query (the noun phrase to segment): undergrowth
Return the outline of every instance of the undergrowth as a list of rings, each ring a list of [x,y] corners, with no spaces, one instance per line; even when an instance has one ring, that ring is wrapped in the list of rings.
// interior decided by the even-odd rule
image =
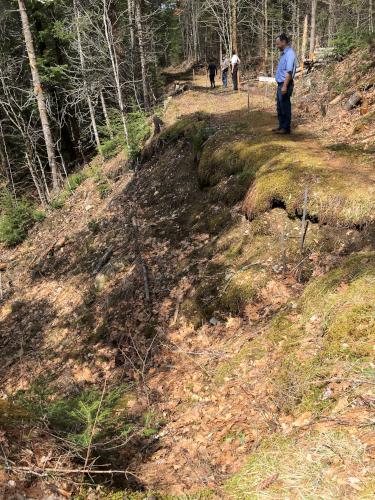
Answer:
[[[0,192],[0,242],[8,246],[14,246],[20,243],[25,239],[30,228],[37,222],[43,220],[45,216],[44,212],[36,209],[32,202],[25,198],[15,199],[8,190],[4,189]]]
[[[95,388],[84,390],[76,396],[70,398],[54,399],[54,391],[48,386],[48,381],[40,379],[35,382],[28,391],[20,391],[13,397],[14,401],[37,420],[42,420],[47,423],[48,427],[60,435],[76,449],[86,449],[92,439],[92,444],[98,446],[109,437],[118,436],[126,436],[131,430],[131,426],[126,422],[123,411],[118,409],[117,405],[127,388],[123,386],[116,387],[103,392]]]
[[[128,134],[128,146],[127,144],[124,132],[124,128],[121,114],[117,109],[109,109],[110,130],[105,126],[101,126],[99,130],[101,137],[101,145],[99,153],[106,159],[112,158],[122,151],[127,151],[129,159],[134,160],[140,152],[144,144],[151,132],[149,117],[146,113],[139,111],[134,111],[126,114],[126,122]]]

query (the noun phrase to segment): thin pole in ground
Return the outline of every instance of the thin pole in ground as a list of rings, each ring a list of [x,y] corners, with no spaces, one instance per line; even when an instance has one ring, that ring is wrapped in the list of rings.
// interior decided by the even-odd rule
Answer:
[[[250,115],[250,81],[248,81],[247,89],[248,107],[248,112]]]
[[[308,224],[307,217],[307,211],[308,193],[308,189],[306,186],[304,194],[304,202],[302,219],[301,226],[300,248],[301,252],[303,251],[304,244],[306,236]]]

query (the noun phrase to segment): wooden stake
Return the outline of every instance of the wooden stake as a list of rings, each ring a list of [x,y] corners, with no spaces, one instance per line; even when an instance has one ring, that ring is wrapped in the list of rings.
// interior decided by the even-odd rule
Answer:
[[[247,86],[248,102],[248,113],[250,113],[250,83],[249,81]]]
[[[305,188],[304,199],[303,213],[301,225],[301,230],[300,247],[301,253],[303,250],[304,245],[307,229],[306,219],[307,217],[307,208],[308,194],[308,190],[309,189]]]

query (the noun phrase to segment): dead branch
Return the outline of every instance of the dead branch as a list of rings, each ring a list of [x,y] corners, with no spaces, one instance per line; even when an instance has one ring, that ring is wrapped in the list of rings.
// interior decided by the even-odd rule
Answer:
[[[58,468],[41,468],[37,467],[35,468],[23,466],[12,466],[6,469],[9,471],[15,471],[24,472],[43,477],[49,474],[90,474],[105,475],[122,474],[126,476],[129,475],[139,479],[139,477],[134,473],[130,471],[126,470],[99,470],[101,469],[93,470],[78,469]]]
[[[139,229],[135,218],[133,215],[132,221],[134,240],[134,245],[135,249],[136,259],[142,271],[143,279],[144,282],[145,300],[150,313],[152,312],[149,286],[147,269],[144,261],[141,254],[139,240]]]
[[[94,275],[98,274],[103,267],[107,264],[112,256],[113,252],[113,248],[111,247],[109,247],[103,255],[98,262],[98,263],[93,272]]]

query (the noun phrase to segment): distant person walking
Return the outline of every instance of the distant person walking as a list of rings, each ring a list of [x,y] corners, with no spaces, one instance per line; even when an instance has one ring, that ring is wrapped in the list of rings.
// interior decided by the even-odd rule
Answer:
[[[229,58],[225,55],[221,65],[222,77],[222,81],[224,89],[225,88],[227,88],[228,82],[228,75],[230,64]]]
[[[215,88],[216,87],[215,82],[215,78],[217,74],[217,68],[216,64],[212,61],[211,61],[208,66],[207,70],[209,75],[210,80],[211,88]]]
[[[231,65],[231,69],[233,85],[233,90],[238,90],[238,69],[239,65],[241,62],[235,50],[232,51]]]
[[[291,134],[291,128],[292,112],[291,99],[294,88],[294,82],[297,66],[297,57],[295,51],[290,45],[289,37],[285,34],[282,34],[276,38],[276,45],[281,54],[276,73],[277,91],[276,97],[277,105],[277,110],[279,125],[273,132],[280,134]]]

